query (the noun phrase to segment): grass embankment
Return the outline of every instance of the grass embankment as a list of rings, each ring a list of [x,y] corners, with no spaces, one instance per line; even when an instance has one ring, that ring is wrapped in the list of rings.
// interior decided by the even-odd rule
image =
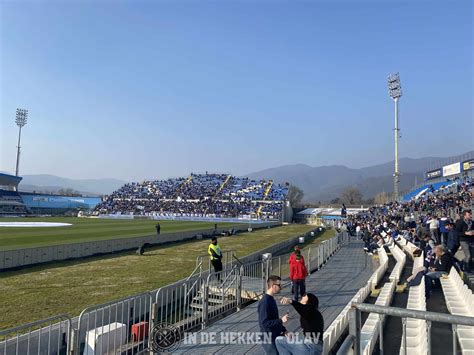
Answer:
[[[196,257],[207,253],[208,240],[196,240],[172,245],[159,246],[148,251],[141,257],[132,252],[57,263],[34,267],[23,270],[0,273],[0,329],[3,329],[65,312],[75,317],[86,307],[138,293],[155,289],[181,279],[189,275],[194,268]],[[294,224],[270,229],[265,229],[230,237],[221,237],[218,242],[223,250],[235,250],[238,258],[311,230],[314,226]]]
[[[0,227],[0,250],[11,250],[25,248],[67,244],[132,237],[152,235],[156,234],[155,226],[159,221],[161,228],[161,233],[166,233],[190,231],[196,231],[214,228],[214,222],[172,221],[132,220],[121,220],[90,218],[62,217],[51,217],[47,218],[2,218],[0,222],[52,222],[69,223],[73,225],[69,226],[59,227]],[[236,223],[218,223],[218,228],[229,228]]]

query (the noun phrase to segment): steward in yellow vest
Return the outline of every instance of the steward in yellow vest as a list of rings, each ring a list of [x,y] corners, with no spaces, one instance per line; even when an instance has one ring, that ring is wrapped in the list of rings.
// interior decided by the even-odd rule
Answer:
[[[220,247],[218,243],[217,244],[217,239],[216,237],[212,237],[211,242],[209,245],[208,249],[208,253],[210,257],[211,262],[217,275],[217,278],[220,282],[221,278],[221,272],[223,268],[222,263],[222,252]]]

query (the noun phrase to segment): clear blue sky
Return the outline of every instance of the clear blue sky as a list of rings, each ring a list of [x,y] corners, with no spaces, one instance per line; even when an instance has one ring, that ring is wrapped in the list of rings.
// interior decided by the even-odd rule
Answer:
[[[435,1],[208,1],[2,1],[1,5],[1,117],[0,170],[14,172],[17,129],[14,123],[15,108],[22,107],[30,110],[30,120],[23,133],[21,174],[47,173],[73,178],[114,177],[127,180],[185,175],[192,171],[211,171],[241,174],[285,164],[303,163],[315,166],[335,164],[360,167],[393,160],[393,104],[387,94],[386,77],[389,72],[400,71],[404,95],[400,102],[401,157],[448,156],[473,149],[473,4],[471,0]]]

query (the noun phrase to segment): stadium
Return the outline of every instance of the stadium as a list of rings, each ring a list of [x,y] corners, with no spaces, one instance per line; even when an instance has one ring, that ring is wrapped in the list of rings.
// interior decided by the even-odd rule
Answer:
[[[21,193],[20,177],[2,174],[1,211],[0,265],[5,279],[2,300],[5,317],[0,321],[3,353],[156,353],[167,352],[200,354],[228,352],[261,353],[262,341],[251,334],[258,334],[257,307],[266,289],[265,282],[269,274],[279,275],[285,286],[281,292],[291,298],[287,262],[293,246],[300,245],[309,273],[305,287],[317,290],[326,327],[322,336],[323,353],[364,353],[427,352],[430,347],[437,347],[448,354],[452,347],[431,334],[453,339],[453,351],[468,354],[471,350],[474,277],[462,263],[454,264],[435,288],[427,283],[428,272],[416,286],[409,285],[415,274],[434,254],[434,243],[449,247],[447,221],[463,222],[462,216],[473,207],[472,159],[438,168],[437,175],[427,170],[425,182],[392,202],[367,209],[308,208],[293,211],[287,197],[289,186],[219,174],[192,174],[185,178],[128,183],[102,199]],[[221,278],[216,278],[210,260],[203,252],[211,236],[217,236],[225,248]],[[423,240],[423,233],[435,233],[429,226],[433,215],[440,219],[432,247]],[[27,292],[15,285],[41,282],[42,288]],[[295,310],[283,306],[294,320],[286,324],[287,329],[297,329]],[[173,333],[173,342],[164,342],[159,336],[164,331]],[[186,254],[170,264],[167,255],[178,255],[184,249]],[[143,245],[146,261],[134,252]],[[148,271],[156,268],[161,271],[151,278]],[[18,301],[30,312],[15,307]],[[64,217],[72,211],[80,217]],[[19,319],[28,324],[17,327]],[[98,302],[94,305],[89,304],[91,297]],[[49,299],[54,288],[54,300]]]
[[[236,2],[124,2],[5,2],[0,4],[2,31],[1,91],[0,256],[0,355],[290,354],[327,355],[474,355],[474,152],[472,148],[472,38],[472,4],[360,3],[293,2],[254,3]],[[400,113],[404,136],[401,141]]]

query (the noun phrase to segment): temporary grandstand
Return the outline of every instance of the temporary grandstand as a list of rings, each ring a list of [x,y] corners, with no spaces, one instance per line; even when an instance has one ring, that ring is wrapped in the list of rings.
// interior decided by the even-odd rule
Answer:
[[[104,198],[102,202],[96,206],[94,210],[96,214],[120,214],[162,217],[172,216],[181,217],[207,217],[232,218],[241,217],[278,220],[282,218],[282,214],[289,188],[288,184],[284,186],[275,183],[271,180],[252,180],[248,178],[235,177],[227,174],[195,174],[191,173],[188,177],[163,180],[156,180],[128,183]]]

